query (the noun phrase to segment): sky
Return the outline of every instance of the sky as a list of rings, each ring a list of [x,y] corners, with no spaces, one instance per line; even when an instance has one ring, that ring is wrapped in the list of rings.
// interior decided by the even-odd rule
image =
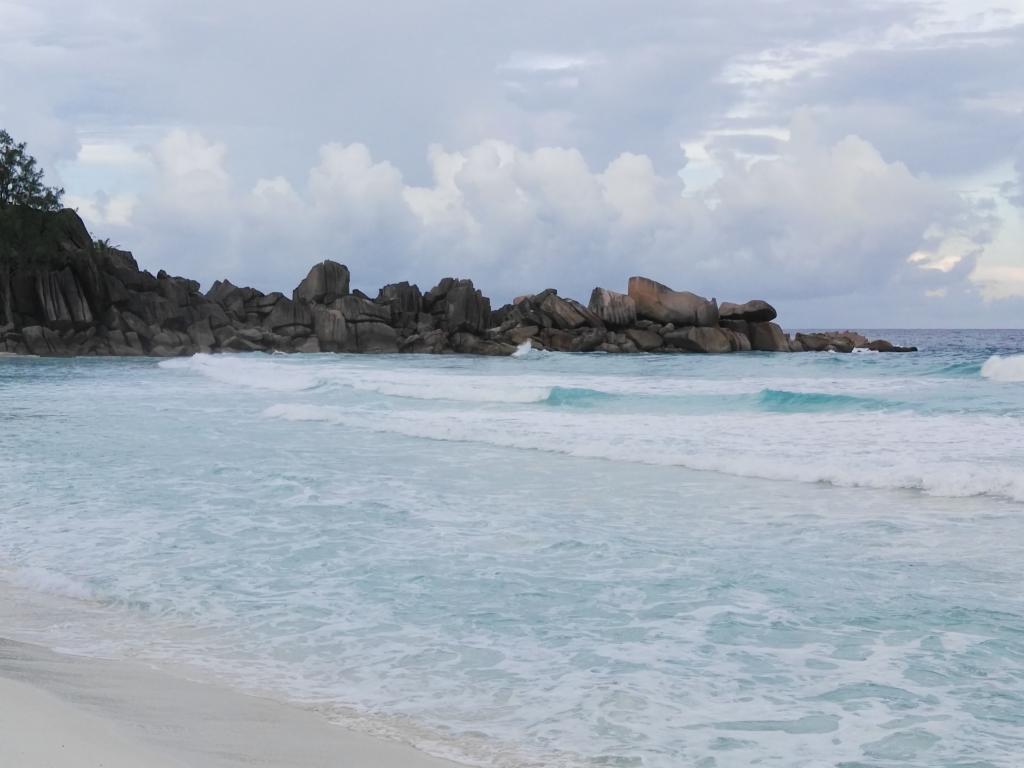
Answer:
[[[721,300],[769,299],[788,327],[1024,327],[1024,0],[761,0],[540,0],[325,1],[0,0],[0,126],[26,142],[94,234],[132,251],[143,267],[193,277],[207,286],[216,278],[288,293],[315,262],[331,258],[350,266],[354,285],[372,295],[385,283],[408,279],[426,289],[447,275],[471,278],[496,304],[549,287],[586,301],[595,285],[622,291],[633,274]]]

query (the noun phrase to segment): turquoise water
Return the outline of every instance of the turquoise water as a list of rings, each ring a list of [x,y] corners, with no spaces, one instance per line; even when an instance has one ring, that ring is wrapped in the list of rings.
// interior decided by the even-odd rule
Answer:
[[[600,356],[532,353],[517,359],[399,356],[218,356],[166,361],[0,359],[0,582],[8,633],[68,650],[181,664],[233,684],[313,703],[337,720],[483,765],[924,768],[1019,766],[1024,760],[1024,346],[1023,332],[887,332],[887,338],[923,347],[917,355]]]

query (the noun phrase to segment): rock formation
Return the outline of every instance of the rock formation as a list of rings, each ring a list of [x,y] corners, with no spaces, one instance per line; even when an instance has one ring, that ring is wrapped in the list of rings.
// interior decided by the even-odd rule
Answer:
[[[425,292],[405,281],[386,285],[372,298],[350,287],[349,268],[329,259],[314,265],[291,294],[264,293],[219,279],[204,294],[194,280],[140,270],[131,253],[93,241],[79,217],[71,210],[49,213],[25,210],[24,229],[32,235],[16,249],[0,241],[0,353],[47,355],[138,355],[169,356],[236,351],[511,354],[524,341],[539,349],[569,352],[621,352],[694,353],[824,351],[849,352],[856,348],[887,352],[913,350],[851,332],[798,333],[792,340],[775,322],[777,311],[764,300],[752,300],[743,304],[721,303],[638,276],[629,279],[627,295],[596,287],[586,306],[549,288],[496,309],[471,280],[447,277]]]

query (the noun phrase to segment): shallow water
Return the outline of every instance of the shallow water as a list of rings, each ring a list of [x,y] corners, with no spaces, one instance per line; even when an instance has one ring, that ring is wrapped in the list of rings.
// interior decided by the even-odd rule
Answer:
[[[917,355],[860,354],[625,356],[529,354],[517,359],[399,356],[200,356],[182,361],[0,359],[0,579],[20,600],[13,632],[73,651],[189,663],[228,681],[318,703],[344,722],[413,741],[432,751],[493,765],[638,766],[923,767],[1016,766],[1024,755],[1024,361],[1022,332],[889,332],[878,335],[923,347]]]

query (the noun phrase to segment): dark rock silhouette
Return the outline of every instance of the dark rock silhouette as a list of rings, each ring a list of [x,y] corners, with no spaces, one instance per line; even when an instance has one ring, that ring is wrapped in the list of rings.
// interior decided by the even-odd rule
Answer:
[[[405,281],[385,285],[374,298],[350,289],[349,268],[329,259],[314,265],[289,297],[279,292],[266,293],[218,279],[204,295],[194,280],[140,270],[131,253],[93,241],[77,214],[70,210],[48,212],[22,210],[18,243],[0,243],[0,353],[64,356],[83,355],[170,356],[233,351],[332,352],[509,355],[526,342],[537,348],[563,352],[656,353],[694,353],[822,351],[849,352],[858,347],[882,352],[913,351],[851,332],[798,333],[792,340],[775,322],[777,311],[763,300],[724,304],[638,276],[629,279],[628,294],[595,287],[587,306],[550,288],[496,309],[471,280],[447,277],[425,292]]]

